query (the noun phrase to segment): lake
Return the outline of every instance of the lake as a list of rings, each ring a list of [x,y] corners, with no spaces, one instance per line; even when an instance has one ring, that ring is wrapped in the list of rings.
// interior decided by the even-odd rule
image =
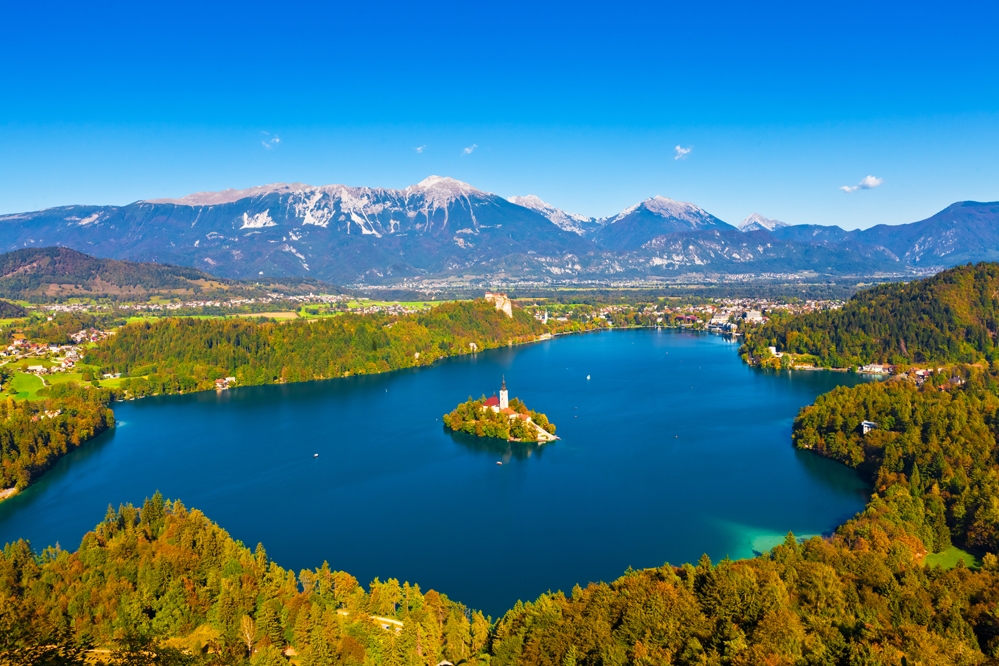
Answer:
[[[705,552],[713,559],[748,557],[777,543],[790,529],[798,535],[825,534],[863,508],[870,490],[854,470],[791,446],[791,424],[799,409],[835,386],[856,384],[864,379],[843,372],[754,370],[740,362],[734,342],[722,336],[634,329],[578,335],[444,361],[431,368],[373,376],[146,399],[114,406],[119,426],[66,457],[33,487],[0,505],[0,544],[27,537],[38,550],[55,542],[74,550],[84,534],[102,520],[109,503],[139,505],[156,491],[198,509],[252,549],[261,541],[272,559],[293,571],[329,564],[367,583],[374,578],[408,580],[497,617],[518,600],[532,600],[544,592],[618,578],[626,569],[695,562]],[[441,417],[470,396],[493,395],[505,374],[509,392],[556,423],[561,442],[514,449],[444,432]]]

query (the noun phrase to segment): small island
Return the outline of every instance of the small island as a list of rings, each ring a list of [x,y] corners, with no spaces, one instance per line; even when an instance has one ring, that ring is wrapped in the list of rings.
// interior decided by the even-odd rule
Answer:
[[[517,398],[509,400],[504,377],[498,396],[494,395],[488,399],[484,396],[477,401],[470,397],[466,402],[459,405],[450,413],[443,416],[446,429],[480,437],[487,437],[511,441],[544,443],[556,440],[554,424],[550,423],[545,414],[531,411]]]

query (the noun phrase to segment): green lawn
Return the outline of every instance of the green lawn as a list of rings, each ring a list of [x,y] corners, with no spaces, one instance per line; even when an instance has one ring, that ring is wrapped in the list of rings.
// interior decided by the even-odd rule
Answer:
[[[24,373],[16,372],[11,380],[8,384],[18,390],[17,394],[13,396],[15,400],[35,400],[44,399],[37,396],[36,392],[45,386],[39,377],[33,375]]]
[[[53,385],[64,384],[72,382],[82,383],[82,372],[76,372],[74,373],[58,373],[51,375],[47,375],[45,380],[48,385]]]
[[[960,549],[955,546],[952,546],[941,553],[932,553],[926,556],[923,562],[925,566],[934,566],[939,565],[945,569],[950,569],[955,567],[960,559],[963,559],[966,566],[970,568],[978,568],[981,564],[979,560],[969,553]]]
[[[91,385],[83,380],[82,372],[66,373],[58,373],[45,376],[45,385],[38,376],[25,373],[16,372],[8,385],[12,385],[19,392],[13,396],[15,400],[44,400],[45,396],[38,396],[37,391],[45,386],[59,385],[73,382],[83,385]],[[122,378],[115,379],[99,380],[99,386],[107,388],[120,388]]]

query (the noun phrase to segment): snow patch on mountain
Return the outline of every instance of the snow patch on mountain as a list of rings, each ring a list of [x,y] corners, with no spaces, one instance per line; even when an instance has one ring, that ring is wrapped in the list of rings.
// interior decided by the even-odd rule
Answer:
[[[251,216],[244,212],[242,216],[243,223],[240,229],[245,229],[250,228],[252,229],[278,226],[271,218],[268,211],[264,211],[264,212]]]
[[[744,232],[761,230],[774,231],[775,229],[790,226],[786,223],[778,220],[765,218],[757,213],[753,213],[739,224],[737,228]]]
[[[583,235],[591,229],[596,222],[596,218],[566,212],[544,201],[535,195],[509,197],[507,201],[534,211],[542,215],[563,230]]]

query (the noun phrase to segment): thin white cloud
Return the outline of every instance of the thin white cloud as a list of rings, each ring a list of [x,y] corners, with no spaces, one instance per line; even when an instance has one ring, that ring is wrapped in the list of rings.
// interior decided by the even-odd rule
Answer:
[[[843,186],[839,188],[842,192],[851,193],[860,190],[872,189],[878,187],[884,182],[883,179],[869,175],[861,180],[859,184],[854,186]]]
[[[272,149],[277,146],[280,142],[280,138],[276,135],[271,136],[270,132],[263,131],[262,134],[271,138],[262,140],[261,143],[265,149]]]
[[[472,146],[464,148],[463,151],[463,155],[468,155],[472,153],[478,146],[474,143]]]
[[[684,148],[679,145],[675,146],[675,155],[674,159],[677,160],[685,159],[692,150],[692,146],[688,146],[687,148]]]
[[[417,154],[421,154],[424,150],[426,146],[427,145],[421,145],[423,146],[415,147],[414,149]]]

